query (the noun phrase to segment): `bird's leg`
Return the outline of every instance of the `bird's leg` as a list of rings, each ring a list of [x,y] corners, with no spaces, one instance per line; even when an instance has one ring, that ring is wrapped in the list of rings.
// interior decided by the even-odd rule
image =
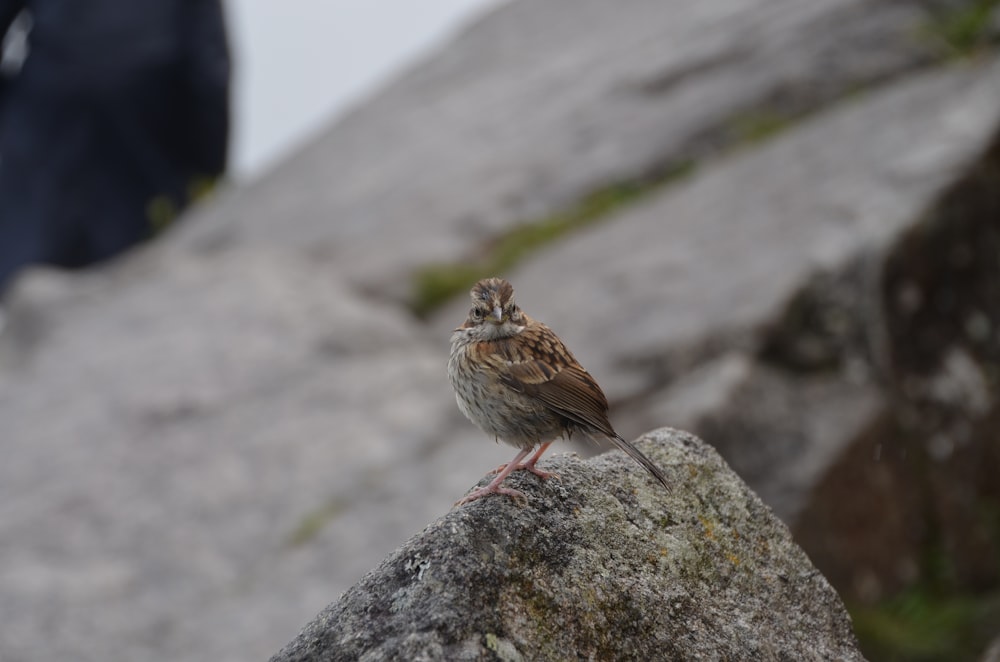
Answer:
[[[559,479],[558,475],[538,469],[535,465],[542,455],[553,442],[550,442],[543,443],[533,455],[524,463],[518,468],[526,470],[544,479],[552,477]]]
[[[504,494],[519,499],[527,500],[527,497],[520,491],[500,486],[504,479],[515,470],[522,467],[521,461],[527,456],[531,449],[522,449],[515,457],[512,461],[498,470],[497,475],[489,484],[484,487],[476,489],[455,503],[457,507],[479,499],[490,494]]]
[[[518,464],[518,457],[512,464],[516,464],[511,471],[518,470],[526,470],[544,479],[552,477],[558,479],[559,475],[539,469],[535,466],[542,455],[553,442],[550,441],[542,444],[529,459],[525,462]],[[498,474],[507,470],[512,465],[508,464],[501,465],[492,472]]]

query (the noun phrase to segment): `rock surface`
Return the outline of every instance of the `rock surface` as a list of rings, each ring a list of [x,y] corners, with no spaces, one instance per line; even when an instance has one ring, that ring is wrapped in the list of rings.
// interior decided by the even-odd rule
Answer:
[[[627,4],[574,0],[505,3],[441,52],[364,104],[267,178],[195,216],[178,238],[178,247],[219,249],[249,243],[301,247],[337,263],[339,272],[362,290],[400,299],[410,296],[413,270],[428,263],[471,257],[505,228],[561,209],[606,183],[641,176],[711,153],[757,125],[814,110],[836,98],[933,62],[943,51],[923,30],[933,17],[919,0],[875,4],[861,0],[826,0],[812,4],[789,0],[715,0],[705,3],[628,0]]]
[[[621,453],[611,454],[586,462],[564,455],[549,462],[562,479],[541,484],[535,476],[515,475],[512,482],[529,496],[526,507],[504,497],[486,499],[448,513],[398,549],[308,625],[272,662],[312,662],[342,660],[545,660],[578,659],[863,660],[855,645],[849,619],[836,593],[793,542],[787,529],[705,443],[687,434],[661,428],[637,442],[667,472],[673,488],[667,493]]]
[[[243,251],[209,261],[172,256],[166,265],[148,254],[80,280],[37,273],[12,302],[0,379],[0,416],[5,460],[0,463],[0,619],[0,658],[6,660],[259,659],[292,634],[304,618],[345,588],[404,537],[455,500],[482,469],[508,457],[485,440],[460,446],[452,431],[459,419],[444,376],[445,341],[424,345],[414,321],[395,308],[364,301],[342,287],[323,265],[273,253]],[[39,639],[40,622],[62,622],[57,632]],[[321,563],[338,557],[338,573],[327,575]]]
[[[964,174],[976,168],[1000,123],[1000,59],[953,67],[918,76],[838,107],[753,150],[747,150],[620,213],[614,221],[579,232],[509,275],[527,311],[544,311],[546,320],[577,353],[593,358],[585,363],[620,400],[632,400],[662,386],[672,373],[682,372],[730,347],[759,349],[794,297],[815,278],[856,267],[862,258],[884,262],[891,247],[917,226],[938,197]],[[443,314],[440,329],[460,315],[467,302],[459,301]],[[933,135],[926,143],[913,137]]]

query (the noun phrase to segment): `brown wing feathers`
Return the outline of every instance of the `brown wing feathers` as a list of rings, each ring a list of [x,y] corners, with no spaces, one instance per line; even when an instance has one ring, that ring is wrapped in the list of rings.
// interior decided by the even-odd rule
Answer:
[[[519,392],[535,398],[560,415],[584,428],[604,434],[620,449],[642,465],[662,484],[667,488],[667,481],[661,470],[632,444],[616,433],[608,418],[608,405],[606,397],[591,375],[582,368],[555,334],[542,324],[529,319],[529,325],[517,336],[518,342],[496,341],[490,343],[495,356],[502,357],[502,365],[498,365],[501,382]],[[531,353],[524,352],[526,347]]]
[[[573,422],[610,436],[615,433],[607,417],[608,405],[604,394],[591,376],[581,368],[565,346],[552,331],[540,323],[530,320],[525,329],[517,336],[517,343],[510,340],[494,342],[496,353],[504,357],[506,365],[500,366],[500,380],[517,391],[536,398],[548,407]]]
[[[607,416],[608,405],[604,396],[588,373],[576,367],[566,367],[547,382],[526,388],[524,392],[537,398],[546,405],[570,420],[610,436],[615,434]]]

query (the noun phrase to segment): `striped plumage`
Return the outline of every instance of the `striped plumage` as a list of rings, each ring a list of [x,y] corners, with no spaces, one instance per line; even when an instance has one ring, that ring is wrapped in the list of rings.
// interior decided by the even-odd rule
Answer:
[[[502,480],[514,470],[524,469],[545,477],[550,475],[534,466],[551,442],[560,437],[568,437],[576,431],[607,436],[618,447],[640,463],[666,487],[666,480],[660,469],[630,443],[615,432],[608,418],[608,404],[604,394],[594,379],[578,362],[551,329],[522,312],[514,301],[513,288],[505,279],[491,278],[479,282],[471,289],[472,306],[468,318],[452,335],[448,372],[459,407],[465,415],[490,436],[520,449],[514,460],[503,468],[490,484],[471,493],[458,503],[466,503],[491,493],[499,493],[522,496],[519,492],[501,487]],[[537,447],[537,451],[525,462],[525,457]]]

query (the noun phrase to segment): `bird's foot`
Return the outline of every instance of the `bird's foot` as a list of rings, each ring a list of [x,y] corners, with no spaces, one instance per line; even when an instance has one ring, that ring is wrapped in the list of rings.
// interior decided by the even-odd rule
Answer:
[[[538,476],[544,480],[545,479],[553,478],[557,480],[561,480],[559,475],[555,473],[542,470],[538,468],[532,463],[528,463],[517,466],[517,469],[528,471]]]
[[[559,475],[542,470],[536,467],[534,463],[519,463],[512,468],[511,472],[519,470],[525,470],[538,476],[543,479],[554,478],[558,480],[560,479]],[[496,475],[502,473],[509,465],[507,462],[499,466],[490,472],[491,475]]]
[[[522,505],[526,505],[528,500],[526,495],[520,491],[509,488],[501,487],[492,483],[482,488],[477,488],[455,503],[455,506],[461,506],[472,502],[491,494],[500,494],[509,496],[522,503]]]

